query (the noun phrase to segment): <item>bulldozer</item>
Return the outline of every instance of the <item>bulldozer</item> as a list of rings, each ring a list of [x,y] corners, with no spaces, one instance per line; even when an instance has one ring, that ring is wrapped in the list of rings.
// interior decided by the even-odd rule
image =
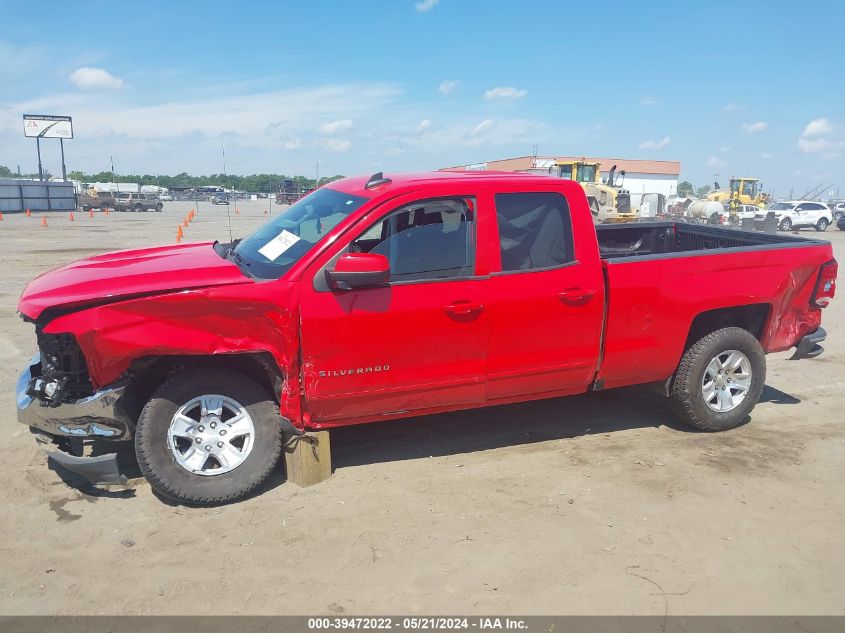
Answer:
[[[600,182],[599,162],[588,162],[583,159],[579,161],[567,162],[555,162],[549,169],[549,174],[578,182],[584,190],[595,222],[625,222],[636,218],[638,214],[631,209],[631,197],[629,192],[616,182],[617,177],[615,164],[611,169],[605,182]],[[621,170],[619,177],[624,178],[625,172]]]

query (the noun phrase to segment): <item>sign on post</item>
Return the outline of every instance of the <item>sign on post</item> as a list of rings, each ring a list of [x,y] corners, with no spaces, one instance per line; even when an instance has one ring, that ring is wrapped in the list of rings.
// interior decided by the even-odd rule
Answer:
[[[71,139],[73,139],[72,118],[68,116],[34,115],[23,114],[23,118],[25,137]]]

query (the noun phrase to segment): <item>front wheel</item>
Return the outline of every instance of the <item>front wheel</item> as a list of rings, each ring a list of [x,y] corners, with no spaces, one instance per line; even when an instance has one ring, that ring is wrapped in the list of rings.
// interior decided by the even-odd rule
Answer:
[[[816,224],[816,231],[821,232],[823,232],[827,230],[829,223],[827,219],[825,218],[820,218]]]
[[[278,407],[263,387],[244,375],[224,369],[186,369],[160,386],[145,406],[139,418],[135,440],[136,453],[141,470],[155,491],[164,497],[194,505],[216,505],[236,501],[252,494],[266,481],[279,461],[283,441]]]
[[[792,222],[790,218],[785,218],[780,222],[779,229],[782,231],[790,231],[792,228]]]
[[[702,431],[719,431],[733,428],[746,422],[749,414],[759,400],[765,382],[766,368],[764,351],[758,340],[746,330],[735,327],[727,327],[709,334],[696,341],[684,354],[673,378],[670,396],[670,402],[674,413],[681,421]]]

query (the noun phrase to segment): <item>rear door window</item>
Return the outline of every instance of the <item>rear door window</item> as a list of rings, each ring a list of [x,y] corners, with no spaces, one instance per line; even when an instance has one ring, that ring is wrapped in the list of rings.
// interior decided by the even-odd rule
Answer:
[[[496,209],[501,253],[501,267],[503,272],[532,270],[558,267],[574,260],[574,253],[569,208],[565,197],[558,193],[546,192],[528,193],[502,193],[495,196]]]

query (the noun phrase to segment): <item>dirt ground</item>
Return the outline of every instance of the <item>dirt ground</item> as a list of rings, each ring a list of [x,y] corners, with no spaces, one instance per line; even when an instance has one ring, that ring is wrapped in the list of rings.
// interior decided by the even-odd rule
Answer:
[[[6,215],[0,226],[0,428],[8,443],[0,469],[0,613],[5,614],[665,614],[845,614],[845,485],[845,374],[845,295],[826,310],[823,323],[830,336],[819,359],[788,363],[785,353],[769,356],[768,385],[749,425],[721,434],[698,434],[676,425],[659,395],[638,388],[332,431],[335,476],[308,490],[286,484],[280,472],[261,496],[216,510],[165,505],[140,478],[127,489],[72,488],[48,465],[26,428],[16,422],[13,390],[18,374],[35,350],[34,330],[15,314],[18,296],[29,279],[63,262],[107,250],[174,242],[177,225],[191,205],[167,202],[164,213],[65,216],[50,213],[46,229],[37,218]],[[227,237],[225,208],[204,204],[185,236],[190,241]],[[239,204],[241,215],[231,218],[235,238],[264,221],[268,201]],[[845,262],[845,233],[830,229],[826,235]]]

